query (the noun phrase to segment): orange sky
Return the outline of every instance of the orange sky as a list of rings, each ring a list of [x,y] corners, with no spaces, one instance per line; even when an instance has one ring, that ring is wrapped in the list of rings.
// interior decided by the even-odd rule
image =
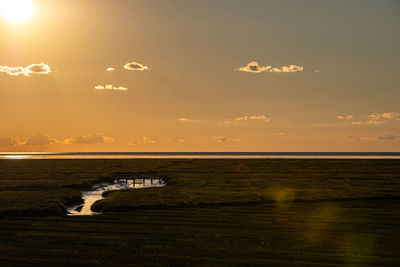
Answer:
[[[400,27],[400,4],[396,1],[313,1],[240,1],[232,0],[210,1],[174,1],[40,0],[30,1],[33,5],[32,15],[21,21],[15,21],[26,15],[26,0],[24,4],[12,11],[0,4],[0,151],[252,151],[400,151],[400,79],[398,73],[400,38],[398,31]]]

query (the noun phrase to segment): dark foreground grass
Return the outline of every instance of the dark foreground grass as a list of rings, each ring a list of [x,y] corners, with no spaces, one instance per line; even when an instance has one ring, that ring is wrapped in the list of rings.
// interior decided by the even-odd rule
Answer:
[[[67,266],[76,265],[86,266],[151,265],[257,265],[262,266],[305,265],[394,266],[400,264],[400,161],[392,160],[17,160],[1,160],[0,168],[0,266],[19,265]],[[103,215],[87,217],[63,217],[67,203],[79,201],[80,189],[104,179],[111,179],[114,172],[140,172],[158,171],[167,175],[169,185],[165,187],[112,193],[96,205],[97,210],[106,211]]]

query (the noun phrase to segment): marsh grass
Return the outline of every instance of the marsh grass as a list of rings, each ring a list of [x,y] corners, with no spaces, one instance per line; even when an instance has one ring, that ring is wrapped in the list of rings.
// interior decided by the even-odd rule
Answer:
[[[0,215],[0,266],[97,266],[144,265],[291,266],[295,265],[312,266],[395,266],[400,264],[400,166],[398,160],[17,160],[0,160]],[[79,200],[81,190],[105,179],[112,179],[114,174],[120,172],[142,172],[155,171],[167,175],[167,187],[122,191],[109,193],[105,199],[97,203],[96,208],[105,212],[103,215],[73,218],[62,215],[67,204]]]

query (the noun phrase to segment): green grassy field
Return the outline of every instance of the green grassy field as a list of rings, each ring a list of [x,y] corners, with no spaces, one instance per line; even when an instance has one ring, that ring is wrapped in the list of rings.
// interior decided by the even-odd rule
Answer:
[[[291,160],[287,159],[239,160],[143,160],[0,160],[0,266],[19,265],[69,266],[73,265],[90,266],[102,265],[107,266],[126,264],[137,265],[218,265],[239,266],[243,265],[276,266],[306,265],[391,266],[400,264],[400,160]],[[95,205],[96,210],[103,211],[103,215],[80,217],[64,216],[66,205],[79,202],[81,190],[97,182],[107,179],[112,179],[115,172],[141,172],[156,171],[168,176],[166,187],[114,192]]]

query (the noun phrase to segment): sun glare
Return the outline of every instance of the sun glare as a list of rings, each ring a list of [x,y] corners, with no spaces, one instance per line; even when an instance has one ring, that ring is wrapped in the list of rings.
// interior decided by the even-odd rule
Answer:
[[[1,15],[3,19],[9,22],[18,24],[21,23],[28,21],[32,16],[34,11],[34,8],[32,0],[0,0],[0,9]]]

